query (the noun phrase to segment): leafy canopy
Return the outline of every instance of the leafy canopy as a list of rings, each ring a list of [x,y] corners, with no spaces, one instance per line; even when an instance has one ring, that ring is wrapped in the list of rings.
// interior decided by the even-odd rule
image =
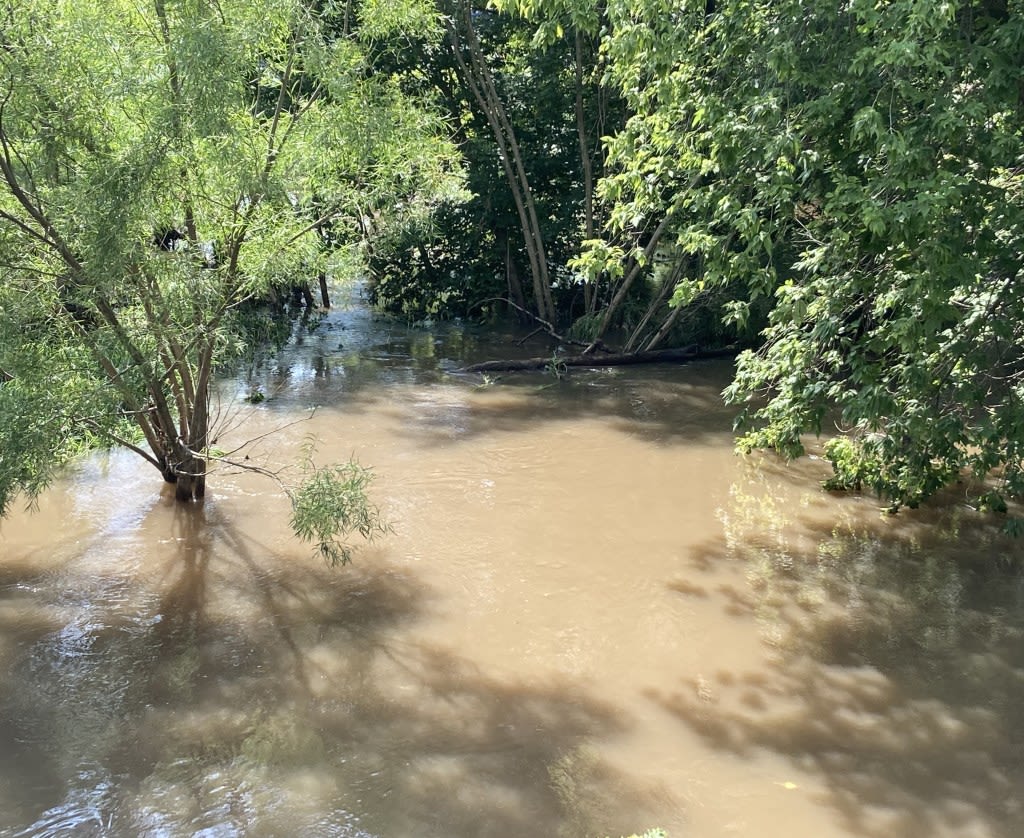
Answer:
[[[629,231],[667,223],[668,241],[700,267],[678,281],[673,302],[685,307],[716,287],[732,295],[726,315],[737,327],[770,310],[760,349],[742,352],[728,398],[745,406],[743,447],[771,447],[793,457],[803,452],[803,433],[839,432],[827,449],[836,471],[832,486],[869,486],[897,505],[918,503],[967,470],[1000,478],[981,503],[1001,509],[1004,495],[1024,493],[1024,199],[1024,9],[1019,1],[941,2],[855,0],[839,6],[820,0],[699,0],[591,3],[584,0],[538,0],[515,4],[551,26],[600,14],[607,82],[625,99],[632,115],[622,130],[606,138],[608,172],[599,186],[610,217],[604,241],[594,242],[579,264],[593,271],[612,271],[631,254],[615,244]]]
[[[420,19],[423,3],[410,3],[404,18],[392,3],[390,22],[366,30],[338,28],[339,4],[297,0],[154,0],[150,5],[120,0],[6,0],[0,42],[0,513],[19,492],[35,495],[64,460],[97,441],[128,446],[156,466],[182,497],[201,497],[218,421],[210,405],[215,369],[231,360],[250,338],[241,326],[242,314],[277,287],[331,270],[321,231],[326,223],[356,229],[361,218],[414,201],[440,201],[461,189],[457,158],[441,121],[388,76],[372,73],[365,44]]]

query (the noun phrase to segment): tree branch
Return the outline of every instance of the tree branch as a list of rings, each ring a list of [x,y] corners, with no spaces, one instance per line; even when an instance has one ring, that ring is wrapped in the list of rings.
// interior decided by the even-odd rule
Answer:
[[[162,468],[161,464],[154,456],[125,439],[103,427],[91,419],[83,419],[83,423],[100,435],[137,454],[158,469]]]
[[[567,337],[555,331],[553,324],[510,300],[503,297],[491,297],[483,300],[477,303],[476,307],[482,306],[490,302],[503,302],[528,316],[541,325],[542,327],[536,331],[543,331],[560,342],[571,345],[587,346],[592,345],[588,342]],[[606,349],[601,345],[595,348],[602,349]]]

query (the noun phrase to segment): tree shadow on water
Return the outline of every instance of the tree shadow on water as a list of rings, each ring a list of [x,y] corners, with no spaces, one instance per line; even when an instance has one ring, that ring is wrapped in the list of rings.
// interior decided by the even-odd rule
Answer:
[[[146,537],[166,532],[163,543],[146,545],[149,555],[120,607],[132,616],[86,605],[82,624],[94,637],[73,691],[44,671],[25,671],[28,696],[15,707],[16,723],[47,730],[56,716],[73,720],[98,705],[104,709],[72,741],[43,743],[53,757],[22,793],[27,813],[0,823],[0,834],[149,835],[181,834],[298,835],[506,836],[527,834],[542,825],[548,834],[568,837],[629,831],[622,821],[650,806],[658,791],[639,787],[597,755],[595,744],[623,729],[623,719],[580,684],[560,676],[526,682],[514,675],[493,673],[416,630],[442,602],[445,592],[431,590],[411,568],[393,564],[383,550],[364,550],[351,567],[333,570],[311,559],[302,548],[273,548],[227,519],[219,506],[185,508],[157,503],[142,525]],[[59,583],[74,586],[77,579],[73,559]],[[96,568],[86,561],[80,582]]]
[[[825,788],[823,803],[833,808],[848,834],[873,838],[940,838],[947,835],[1009,838],[1024,832],[1024,574],[998,557],[1020,556],[1024,547],[995,532],[991,525],[948,507],[894,522],[860,520],[827,526],[780,509],[773,501],[751,496],[737,498],[725,518],[726,538],[695,555],[693,570],[697,575],[722,563],[743,567],[748,586],[745,615],[756,618],[771,660],[766,669],[744,672],[721,671],[711,685],[685,684],[676,691],[651,692],[652,698],[716,747],[744,757],[762,752],[776,753]],[[736,607],[737,597],[721,591],[718,599],[725,610]],[[681,592],[706,590],[692,581]]]

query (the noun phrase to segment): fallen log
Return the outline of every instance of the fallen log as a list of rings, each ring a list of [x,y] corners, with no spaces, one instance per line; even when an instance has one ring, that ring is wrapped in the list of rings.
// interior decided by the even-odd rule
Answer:
[[[733,347],[719,349],[703,350],[693,345],[681,348],[623,353],[602,354],[598,353],[567,356],[558,356],[538,357],[514,360],[498,360],[482,362],[466,367],[462,371],[467,373],[488,372],[504,372],[538,370],[553,366],[598,368],[602,367],[657,363],[685,363],[690,361],[731,357],[735,356],[737,349]]]

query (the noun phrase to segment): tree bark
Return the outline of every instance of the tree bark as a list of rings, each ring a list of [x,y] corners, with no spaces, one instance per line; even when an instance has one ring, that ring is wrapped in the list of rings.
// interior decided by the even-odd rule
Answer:
[[[596,237],[594,190],[594,170],[591,147],[586,124],[586,115],[584,97],[584,69],[583,36],[577,29],[574,39],[575,116],[584,190],[584,238],[589,241]],[[592,315],[596,309],[597,299],[597,289],[595,284],[588,281],[584,284],[584,296],[585,314]]]
[[[473,22],[471,3],[460,0],[448,27],[448,40],[462,79],[487,121],[498,147],[498,155],[507,179],[520,222],[532,273],[535,308],[539,317],[552,322],[555,316],[547,259],[547,255],[533,194],[516,134],[497,89],[493,76],[486,62]]]
[[[519,269],[506,231],[502,229],[496,232],[496,238],[499,244],[503,243],[504,256],[507,284],[510,298],[515,305],[521,309],[526,310],[526,302],[523,292]]]
[[[644,332],[653,317],[670,296],[683,272],[686,257],[679,257],[673,266],[672,270],[664,279],[656,295],[651,301],[643,317],[630,336],[624,347],[625,352],[633,351],[639,343]],[[674,323],[678,308],[671,311],[667,318]],[[657,344],[657,340],[653,345],[647,344],[644,348],[649,350],[654,349]]]

